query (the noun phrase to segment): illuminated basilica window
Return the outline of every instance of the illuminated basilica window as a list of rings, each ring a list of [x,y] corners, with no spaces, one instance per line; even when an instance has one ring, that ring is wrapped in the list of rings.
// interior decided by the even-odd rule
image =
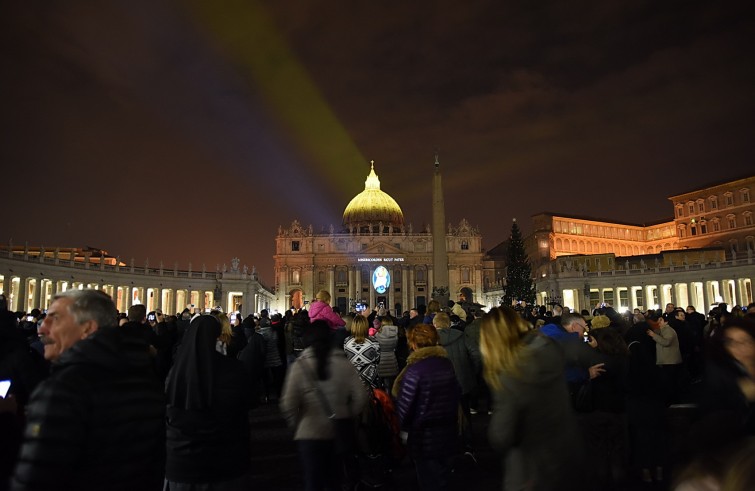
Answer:
[[[291,279],[293,284],[299,284],[300,282],[300,271],[297,269],[296,269],[292,271],[292,274]]]

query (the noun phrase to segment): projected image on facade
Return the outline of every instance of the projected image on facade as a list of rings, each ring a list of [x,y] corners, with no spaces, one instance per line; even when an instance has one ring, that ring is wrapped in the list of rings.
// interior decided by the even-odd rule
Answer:
[[[390,274],[388,270],[383,266],[378,266],[373,273],[372,280],[373,286],[375,290],[378,294],[383,294],[387,291],[390,284]]]

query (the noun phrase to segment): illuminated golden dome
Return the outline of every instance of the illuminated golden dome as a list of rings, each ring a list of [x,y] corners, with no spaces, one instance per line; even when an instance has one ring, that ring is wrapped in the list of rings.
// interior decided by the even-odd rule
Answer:
[[[403,226],[404,221],[402,211],[394,199],[380,189],[380,181],[374,170],[374,162],[371,162],[371,170],[365,182],[365,189],[351,200],[343,213],[343,225],[351,231],[357,230],[362,231],[370,230],[377,231],[377,227],[382,223],[384,229],[390,227],[395,231],[399,231]]]

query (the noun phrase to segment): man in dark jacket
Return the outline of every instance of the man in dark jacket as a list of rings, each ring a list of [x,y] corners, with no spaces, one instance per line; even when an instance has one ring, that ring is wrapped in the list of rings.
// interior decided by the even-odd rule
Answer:
[[[69,290],[55,296],[39,332],[42,337],[45,358],[52,362],[51,377],[40,384],[31,397],[24,440],[11,485],[14,490],[67,488],[80,490],[121,489],[161,489],[165,463],[165,399],[162,385],[155,376],[145,340],[138,336],[129,336],[125,330],[115,328],[116,308],[109,296],[97,290]]]

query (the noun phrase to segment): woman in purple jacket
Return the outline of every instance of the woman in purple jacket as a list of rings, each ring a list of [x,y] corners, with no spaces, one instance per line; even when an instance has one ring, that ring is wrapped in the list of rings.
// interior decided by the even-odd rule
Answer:
[[[413,352],[408,358],[407,365],[397,378],[393,388],[393,393],[397,400],[396,406],[403,430],[408,432],[408,450],[415,464],[419,488],[423,490],[437,490],[446,489],[450,457],[456,454],[454,450],[458,445],[458,416],[460,396],[460,389],[451,363],[444,348],[437,345],[439,338],[435,327],[425,324],[417,324],[408,334],[408,342]]]

